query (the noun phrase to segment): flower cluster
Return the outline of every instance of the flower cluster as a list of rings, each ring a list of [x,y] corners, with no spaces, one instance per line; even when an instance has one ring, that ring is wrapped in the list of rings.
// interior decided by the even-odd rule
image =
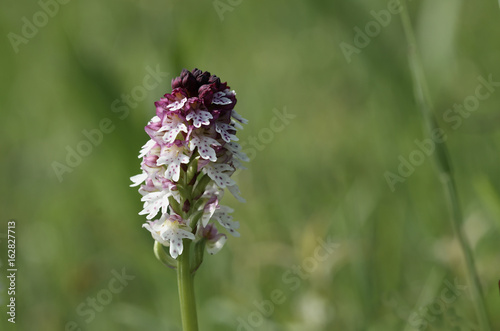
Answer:
[[[139,186],[145,208],[138,214],[145,215],[148,221],[142,226],[150,231],[154,239],[169,248],[170,255],[174,258],[183,253],[183,238],[197,241],[204,240],[208,252],[214,254],[221,248],[227,239],[225,234],[218,232],[216,223],[234,236],[239,236],[238,229],[239,223],[232,220],[230,208],[219,204],[226,187],[239,200],[243,202],[238,188],[231,176],[238,168],[243,168],[241,161],[248,161],[248,157],[242,152],[235,133],[248,122],[233,109],[236,103],[236,94],[215,75],[195,69],[191,72],[184,69],[179,77],[172,80],[172,91],[155,103],[156,114],[144,129],[151,139],[142,147],[139,158],[143,158],[141,165],[142,173],[131,178],[134,186]],[[159,212],[161,217],[152,221]]]

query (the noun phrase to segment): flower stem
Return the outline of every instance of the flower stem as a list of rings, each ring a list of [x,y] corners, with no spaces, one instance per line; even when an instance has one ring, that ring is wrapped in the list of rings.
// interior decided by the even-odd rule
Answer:
[[[471,287],[471,294],[481,331],[490,331],[491,329],[481,288],[481,284],[476,269],[473,254],[469,245],[462,227],[463,217],[460,205],[455,182],[451,168],[451,160],[444,142],[435,144],[435,156],[441,179],[447,198],[450,211],[450,218],[454,232],[463,253],[465,261],[466,270]],[[416,40],[411,23],[407,7],[407,3],[405,0],[402,5],[403,9],[401,15],[404,32],[408,43],[409,51],[409,62],[413,79],[415,97],[419,105],[426,124],[427,129],[431,134],[438,131],[443,132],[439,127],[433,111],[433,107],[428,90],[427,84],[417,46]]]
[[[190,256],[191,241],[185,239],[183,243],[183,253],[178,256],[178,264],[177,273],[179,293],[183,331],[198,331],[197,315],[194,291],[194,273],[191,273]]]

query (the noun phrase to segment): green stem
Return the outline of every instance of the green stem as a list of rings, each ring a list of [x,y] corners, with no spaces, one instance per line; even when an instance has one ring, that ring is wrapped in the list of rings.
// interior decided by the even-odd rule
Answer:
[[[486,331],[491,330],[490,324],[483,295],[480,280],[475,265],[474,257],[471,249],[467,241],[465,234],[461,225],[463,219],[456,188],[454,180],[452,176],[443,176],[442,181],[444,185],[451,211],[451,217],[453,229],[463,251],[469,282],[472,284],[471,289],[471,295],[479,322],[481,330]]]
[[[194,274],[191,273],[190,256],[191,241],[186,239],[182,241],[184,246],[182,254],[178,256],[178,264],[177,273],[179,293],[183,331],[198,331],[197,315],[194,291]]]
[[[445,143],[436,144],[435,155],[445,193],[448,199],[448,203],[450,211],[450,218],[455,235],[459,243],[465,259],[466,270],[471,288],[471,294],[481,331],[487,331],[491,330],[490,324],[481,288],[481,284],[476,269],[472,251],[467,241],[462,226],[463,218],[456,187],[451,167],[451,161]],[[415,37],[408,12],[406,0],[402,3],[403,9],[401,15],[404,32],[408,43],[409,51],[409,60],[413,79],[415,96],[422,112],[428,132],[431,133],[438,131],[443,132],[440,128],[435,117],[422,65],[419,54]]]

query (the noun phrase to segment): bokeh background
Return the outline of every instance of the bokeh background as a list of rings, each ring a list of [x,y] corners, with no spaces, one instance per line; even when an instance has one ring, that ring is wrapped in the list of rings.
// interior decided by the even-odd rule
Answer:
[[[236,179],[247,202],[243,205],[227,194],[226,201],[241,224],[241,238],[231,238],[220,253],[206,258],[196,277],[200,330],[479,330],[468,290],[463,258],[452,232],[445,196],[431,155],[392,191],[383,175],[388,171],[398,174],[399,157],[407,158],[427,136],[414,97],[401,21],[397,14],[347,61],[340,44],[355,45],[356,27],[364,30],[375,12],[387,9],[389,1],[189,1],[66,1],[44,22],[41,5],[35,1],[7,1],[0,14],[1,50],[0,106],[1,110],[0,219],[2,330],[181,330],[175,272],[162,266],[152,255],[152,239],[142,225],[140,194],[129,186],[129,177],[139,172],[138,150],[148,140],[143,128],[154,112],[153,102],[170,90],[170,80],[184,68],[200,68],[216,74],[238,92],[238,112],[251,121],[239,136],[252,160]],[[500,178],[499,167],[500,139],[499,86],[456,126],[444,117],[446,111],[475,93],[479,76],[500,82],[500,10],[496,1],[411,1],[410,8],[437,117],[446,135],[465,218],[464,226],[475,255],[493,329],[500,330],[498,281],[500,277]],[[6,322],[6,223],[11,219],[17,220],[17,317],[15,326]],[[95,130],[106,117],[114,129],[58,179],[53,162],[67,165],[67,153],[87,139],[82,130]],[[163,72],[158,83],[144,94],[138,93],[149,68]],[[106,296],[115,271],[131,278],[119,293]],[[312,259],[320,240],[336,243],[324,262]],[[30,37],[13,47],[8,33],[23,37],[23,26],[35,16],[40,27],[24,28]],[[258,304],[270,299],[274,290],[282,292],[281,302],[259,312]],[[290,115],[279,130],[272,130],[277,113]],[[135,91],[136,95],[126,107],[121,97]],[[450,283],[458,284],[451,300]],[[297,275],[297,265],[310,270]],[[89,308],[96,297],[96,309]]]

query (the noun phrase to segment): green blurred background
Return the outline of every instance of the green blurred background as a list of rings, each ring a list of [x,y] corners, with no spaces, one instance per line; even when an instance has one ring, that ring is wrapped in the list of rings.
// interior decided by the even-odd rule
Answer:
[[[243,205],[227,194],[224,202],[235,209],[235,219],[240,221],[242,238],[231,238],[220,253],[206,258],[195,279],[201,330],[479,330],[468,290],[457,290],[454,300],[441,298],[449,283],[467,284],[462,255],[452,231],[445,198],[431,155],[392,192],[383,174],[398,171],[399,155],[407,159],[419,140],[427,139],[414,98],[407,58],[407,48],[399,15],[390,15],[391,21],[348,61],[340,48],[342,42],[354,45],[355,27],[363,28],[375,18],[369,12],[387,9],[388,1],[282,1],[264,2],[227,0],[213,1],[66,1],[46,23],[39,2],[7,0],[0,15],[1,49],[0,105],[1,109],[0,218],[2,330],[181,330],[175,271],[165,269],[152,255],[152,237],[140,226],[146,219],[138,215],[142,205],[137,190],[129,187],[129,177],[139,172],[138,150],[148,139],[143,127],[155,112],[153,102],[170,90],[170,80],[184,68],[198,67],[218,75],[238,92],[237,111],[251,121],[239,135],[253,161],[235,177],[247,202]],[[496,1],[470,2],[453,0],[411,2],[410,10],[439,122],[445,130],[465,217],[465,229],[472,245],[494,330],[500,330],[498,281],[500,277],[500,166],[500,91],[495,90],[455,128],[443,118],[447,110],[475,93],[479,76],[500,82],[500,10]],[[5,276],[7,220],[16,219],[17,253],[16,326],[6,322],[7,284]],[[106,117],[114,129],[59,180],[53,167],[55,161],[67,165],[68,148],[75,149],[87,139],[82,131],[96,130]],[[335,241],[335,248],[322,263],[312,260],[319,239]],[[22,38],[22,28],[35,17],[40,27],[15,48],[9,39],[11,31]],[[149,67],[165,73],[156,87],[139,94]],[[115,272],[125,272],[131,278],[119,293],[107,294]],[[121,97],[134,91],[138,96],[124,111],[113,112],[113,104],[122,106]],[[295,115],[279,130],[271,131],[277,112]],[[277,290],[284,294],[280,304],[256,308]],[[300,264],[310,270],[301,277],[292,274]],[[98,297],[97,308],[89,312],[89,299]]]

